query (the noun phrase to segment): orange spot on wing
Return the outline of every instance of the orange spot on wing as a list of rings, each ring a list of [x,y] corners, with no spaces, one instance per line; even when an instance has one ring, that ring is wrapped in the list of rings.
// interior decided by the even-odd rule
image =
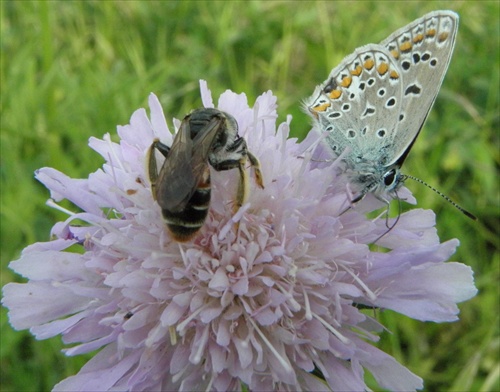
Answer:
[[[348,76],[344,76],[346,77],[343,77],[340,83],[340,86],[346,88],[350,86],[352,82],[352,77]]]
[[[416,44],[421,42],[424,38],[423,34],[420,33],[416,35],[413,39],[413,43],[415,43]]]
[[[399,75],[397,71],[393,70],[390,73],[390,78],[393,79],[399,79]]]
[[[440,42],[440,43],[445,41],[448,37],[449,36],[448,32],[442,32],[444,33],[440,33],[438,37],[438,42]]]
[[[359,65],[358,65],[352,70],[351,71],[351,75],[355,76],[359,76],[362,72],[362,67]]]
[[[400,51],[404,53],[408,52],[412,49],[412,45],[411,42],[407,41],[400,45]]]
[[[326,111],[327,108],[331,106],[331,104],[327,102],[324,102],[326,103],[316,105],[316,106],[311,109],[317,112],[322,112]]]
[[[400,55],[399,51],[398,51],[394,49],[394,50],[391,51],[391,55],[396,59],[397,59],[401,56]]]
[[[386,74],[389,68],[388,64],[384,62],[383,62],[378,66],[377,71],[380,75],[382,75]]]
[[[426,33],[426,36],[427,38],[431,38],[435,36],[436,34],[436,30],[433,28],[429,29]]]
[[[368,70],[371,70],[373,68],[374,64],[374,60],[370,58],[368,59],[363,63],[363,67]]]
[[[342,91],[340,90],[332,90],[329,94],[329,98],[333,99],[337,99],[342,95]]]

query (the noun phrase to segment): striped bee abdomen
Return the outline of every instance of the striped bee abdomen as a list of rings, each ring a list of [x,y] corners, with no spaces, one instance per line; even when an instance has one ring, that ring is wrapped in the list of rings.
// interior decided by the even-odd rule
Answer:
[[[166,224],[173,238],[180,242],[184,242],[190,240],[198,231],[203,225],[207,217],[210,203],[211,194],[210,177],[208,177],[207,180],[199,184],[197,188],[183,210],[174,212],[166,209],[162,209],[162,214]]]

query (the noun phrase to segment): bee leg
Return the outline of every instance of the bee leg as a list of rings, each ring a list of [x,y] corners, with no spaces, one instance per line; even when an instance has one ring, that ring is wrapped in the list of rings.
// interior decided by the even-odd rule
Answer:
[[[255,180],[257,184],[260,188],[264,188],[262,172],[261,173],[259,160],[247,150],[247,146],[244,139],[238,137],[232,145],[227,148],[229,159],[219,160],[217,156],[209,157],[209,163],[217,171],[229,170],[234,168],[238,168],[239,174],[239,179],[237,192],[233,210],[235,214],[243,204],[244,204],[248,197],[249,181],[245,166],[248,160],[253,168]]]
[[[264,189],[263,178],[262,173],[260,169],[260,163],[258,159],[252,154],[248,151],[247,150],[247,155],[251,165],[253,167],[255,180],[256,184],[262,189]]]
[[[239,175],[239,179],[237,192],[236,197],[236,202],[233,209],[236,214],[237,210],[244,204],[248,197],[248,186],[249,184],[248,175],[245,169],[245,165],[246,159],[242,158],[239,163],[238,167]]]
[[[235,202],[233,206],[233,214],[236,214],[240,207],[244,204],[248,197],[248,186],[249,184],[248,175],[245,169],[246,157],[243,157],[239,162],[238,167],[239,175],[239,179],[237,191],[236,198]],[[235,223],[235,231],[238,232],[239,230],[239,221]]]
[[[171,148],[158,140],[159,139],[155,139],[154,143],[153,143],[155,148],[166,158],[167,158]]]
[[[170,150],[170,148],[164,144],[159,141],[159,139],[154,139],[153,143],[148,150],[147,158],[148,164],[148,174],[151,186],[152,194],[155,201],[156,199],[156,183],[158,176],[158,171],[156,158],[154,153],[156,148],[166,158]]]
[[[236,211],[244,204],[248,197],[248,190],[249,184],[248,175],[245,169],[245,165],[248,158],[253,169],[256,184],[262,189],[264,188],[263,180],[263,176],[260,167],[260,162],[254,155],[247,151],[247,155],[241,159],[240,159],[238,167],[240,178],[236,199],[235,209]]]

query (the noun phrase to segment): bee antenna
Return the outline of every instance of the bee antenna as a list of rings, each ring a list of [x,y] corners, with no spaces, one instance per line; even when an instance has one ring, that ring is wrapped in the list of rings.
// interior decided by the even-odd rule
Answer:
[[[419,183],[424,185],[439,195],[464,214],[465,215],[473,220],[477,220],[477,217],[460,206],[447,196],[427,183],[420,179],[410,175],[403,175],[403,180],[407,179],[408,178],[413,180]]]

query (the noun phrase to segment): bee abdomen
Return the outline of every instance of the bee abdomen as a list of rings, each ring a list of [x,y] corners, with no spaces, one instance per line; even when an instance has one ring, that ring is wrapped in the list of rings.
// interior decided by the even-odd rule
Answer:
[[[210,186],[197,188],[187,204],[185,209],[181,211],[175,212],[165,209],[162,210],[163,217],[168,228],[173,238],[178,241],[182,242],[187,241],[192,238],[203,225],[207,216],[210,202],[211,192]]]

